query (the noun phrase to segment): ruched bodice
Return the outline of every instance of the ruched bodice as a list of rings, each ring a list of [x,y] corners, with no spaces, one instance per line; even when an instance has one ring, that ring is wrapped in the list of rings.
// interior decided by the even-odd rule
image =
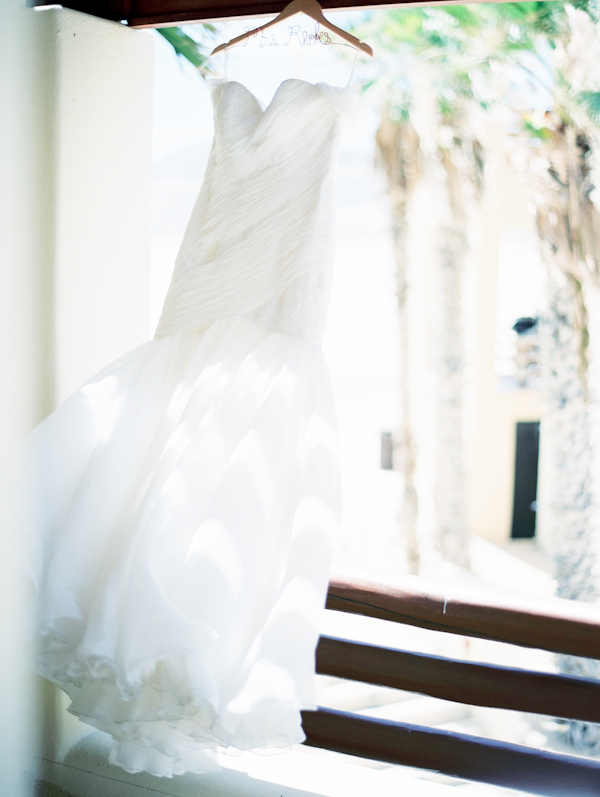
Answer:
[[[318,340],[322,333],[328,296],[333,255],[332,168],[337,150],[339,121],[351,105],[351,90],[291,79],[282,83],[265,111],[252,93],[239,82],[218,82],[213,91],[215,136],[202,188],[185,233],[157,331],[157,338],[183,330],[203,329],[219,318],[238,315],[246,316],[269,329]]]

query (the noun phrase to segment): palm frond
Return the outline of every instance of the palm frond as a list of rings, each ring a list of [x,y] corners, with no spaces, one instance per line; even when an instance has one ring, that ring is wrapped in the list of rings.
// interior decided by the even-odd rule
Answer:
[[[537,139],[542,142],[548,141],[552,138],[552,134],[548,127],[543,124],[541,125],[537,124],[530,118],[524,118],[521,125],[522,131],[527,134],[533,139]]]
[[[216,32],[216,28],[211,25],[205,24],[197,27],[202,28],[203,40],[199,41],[190,35],[180,27],[169,27],[157,29],[157,33],[163,36],[166,40],[171,45],[178,56],[186,60],[200,71],[203,75],[210,71],[208,68],[209,52],[205,47],[205,40],[213,38]]]
[[[600,91],[584,91],[579,94],[578,99],[581,105],[586,112],[589,118],[596,124],[600,125]]]

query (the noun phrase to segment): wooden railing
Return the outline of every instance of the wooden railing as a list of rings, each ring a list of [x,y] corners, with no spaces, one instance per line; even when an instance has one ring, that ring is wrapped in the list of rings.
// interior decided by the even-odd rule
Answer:
[[[560,797],[587,797],[600,794],[600,761],[415,725],[373,719],[330,709],[303,712],[303,725],[308,745],[386,762],[434,770],[448,775],[538,794]],[[455,591],[440,592],[419,579],[407,577],[391,585],[335,577],[330,583],[326,608],[444,632],[492,640],[559,653],[600,659],[600,615],[599,608],[565,601],[504,603],[498,600],[467,597]],[[317,673],[415,692],[466,704],[508,709],[600,723],[600,681],[470,662],[322,637],[317,650]]]

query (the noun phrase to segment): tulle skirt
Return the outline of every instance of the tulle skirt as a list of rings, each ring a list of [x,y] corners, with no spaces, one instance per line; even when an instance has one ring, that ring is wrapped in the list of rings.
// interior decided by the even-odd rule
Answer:
[[[111,760],[125,769],[168,776],[186,771],[202,772],[214,768],[209,752],[286,747],[303,739],[299,710],[314,706],[314,656],[339,512],[335,422],[328,376],[319,347],[307,341],[262,329],[241,316],[218,320],[205,331],[176,334],[141,345],[94,377],[32,432],[27,442],[27,503],[31,516],[28,561],[39,604],[39,672],[69,693],[72,713],[115,737]]]

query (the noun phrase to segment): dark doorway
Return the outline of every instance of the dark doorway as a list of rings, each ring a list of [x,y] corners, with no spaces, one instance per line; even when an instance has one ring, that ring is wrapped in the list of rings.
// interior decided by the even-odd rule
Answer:
[[[518,422],[516,426],[516,445],[513,513],[511,538],[531,538],[535,537],[536,519],[536,506],[538,471],[540,422]]]

